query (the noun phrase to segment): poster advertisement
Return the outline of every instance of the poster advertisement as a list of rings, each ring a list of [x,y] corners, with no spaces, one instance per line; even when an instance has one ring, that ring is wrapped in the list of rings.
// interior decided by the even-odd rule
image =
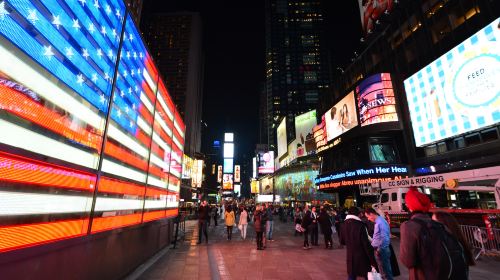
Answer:
[[[277,133],[278,157],[279,158],[286,154],[287,150],[287,137],[286,130],[287,132],[286,123],[286,116],[279,125],[277,129]]]
[[[223,170],[222,165],[218,165],[217,170],[217,182],[220,183],[222,182],[222,178]]]
[[[266,152],[259,152],[257,160],[258,169],[258,173],[259,175],[264,174],[270,174],[274,172],[274,151],[270,151]]]
[[[355,101],[354,96],[354,92],[351,92],[346,96],[339,102],[329,110],[324,115],[326,127],[326,131],[327,141],[330,141],[335,138],[347,131],[358,125],[356,113]]]
[[[387,12],[388,14],[392,9],[394,4],[392,0],[358,0],[360,10],[360,14],[363,32],[365,34],[370,33],[374,28],[376,21],[380,19],[383,14]]]
[[[356,91],[358,99],[359,119],[361,126],[364,126],[378,123],[398,121],[396,110],[396,102],[392,84],[392,81],[389,73],[382,73],[373,75],[365,79],[356,87]]]
[[[223,177],[223,182],[222,187],[223,185],[223,190],[232,190],[233,188],[233,174],[224,174]]]
[[[301,171],[291,172],[279,175],[276,177],[275,182],[276,194],[280,195],[284,200],[306,201],[317,200],[332,200],[334,195],[326,193],[317,191],[314,181],[319,172],[317,171],[307,170],[309,171]]]
[[[241,173],[240,172],[240,165],[235,165],[234,180],[234,182],[239,183],[241,179],[240,178]]]
[[[231,158],[227,159],[226,157],[223,161],[223,173],[233,173],[234,171],[234,160]]]
[[[265,177],[261,179],[259,183],[261,188],[260,194],[272,194],[273,192],[273,178],[271,177]]]
[[[300,157],[311,154],[315,153],[316,147],[314,139],[313,128],[316,126],[317,122],[316,110],[313,110],[295,117],[296,142],[295,145],[296,153],[296,157]]]
[[[254,194],[258,194],[259,192],[259,181],[257,180],[252,180],[251,183],[251,193]]]
[[[404,85],[410,110],[410,116],[416,145],[419,147],[461,134],[494,125],[500,122],[500,61],[500,31],[498,27],[500,17],[427,66],[404,81]]]

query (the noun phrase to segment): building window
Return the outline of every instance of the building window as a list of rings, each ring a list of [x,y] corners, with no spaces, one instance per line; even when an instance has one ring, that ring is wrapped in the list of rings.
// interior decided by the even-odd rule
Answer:
[[[304,71],[304,83],[313,83],[317,81],[317,73],[314,71]]]

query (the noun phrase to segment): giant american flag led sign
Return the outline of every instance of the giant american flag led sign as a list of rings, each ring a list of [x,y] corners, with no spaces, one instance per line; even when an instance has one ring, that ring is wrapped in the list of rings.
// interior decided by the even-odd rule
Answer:
[[[185,126],[171,99],[134,23],[121,0],[42,0],[38,1],[18,0],[0,0],[0,202],[0,252],[22,248],[173,216],[177,214]]]

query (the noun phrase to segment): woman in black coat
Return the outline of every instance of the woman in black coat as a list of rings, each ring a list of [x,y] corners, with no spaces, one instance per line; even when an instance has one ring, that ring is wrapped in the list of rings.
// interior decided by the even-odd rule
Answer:
[[[342,245],[346,245],[347,270],[349,279],[356,279],[356,277],[362,277],[367,278],[367,274],[372,270],[371,267],[377,268],[377,264],[374,255],[373,249],[368,239],[368,234],[366,225],[361,220],[359,217],[359,209],[355,207],[351,207],[348,212],[346,219],[341,228],[340,241]]]
[[[325,243],[325,249],[331,249],[333,248],[332,235],[332,224],[329,216],[325,208],[324,207],[321,211],[319,218],[318,218],[322,234],[324,235]]]
[[[256,210],[254,214],[254,228],[256,232],[256,238],[257,246],[257,250],[263,250],[263,231],[262,220],[263,214],[261,210],[261,206],[257,205],[259,206],[256,206]]]

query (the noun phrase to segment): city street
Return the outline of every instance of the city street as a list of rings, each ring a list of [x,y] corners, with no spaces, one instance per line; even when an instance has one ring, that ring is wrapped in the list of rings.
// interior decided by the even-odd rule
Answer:
[[[307,251],[302,249],[302,236],[294,237],[292,223],[284,224],[275,220],[274,242],[268,242],[266,250],[262,251],[256,250],[253,228],[250,224],[247,240],[241,240],[238,228],[233,229],[233,240],[227,241],[225,226],[220,224],[215,228],[212,223],[209,229],[209,244],[196,245],[198,238],[197,225],[196,221],[187,221],[186,226],[186,238],[177,249],[170,249],[141,275],[130,275],[127,280],[137,279],[146,280],[175,279],[312,279],[347,279],[345,260],[345,249],[326,250],[323,246],[323,235],[319,236],[320,246]],[[482,258],[475,267],[471,267],[471,279],[493,279],[500,274],[500,267],[497,260]],[[407,270],[400,262],[401,275],[395,279],[408,279]],[[397,253],[399,247],[398,238],[393,238],[393,245]]]

